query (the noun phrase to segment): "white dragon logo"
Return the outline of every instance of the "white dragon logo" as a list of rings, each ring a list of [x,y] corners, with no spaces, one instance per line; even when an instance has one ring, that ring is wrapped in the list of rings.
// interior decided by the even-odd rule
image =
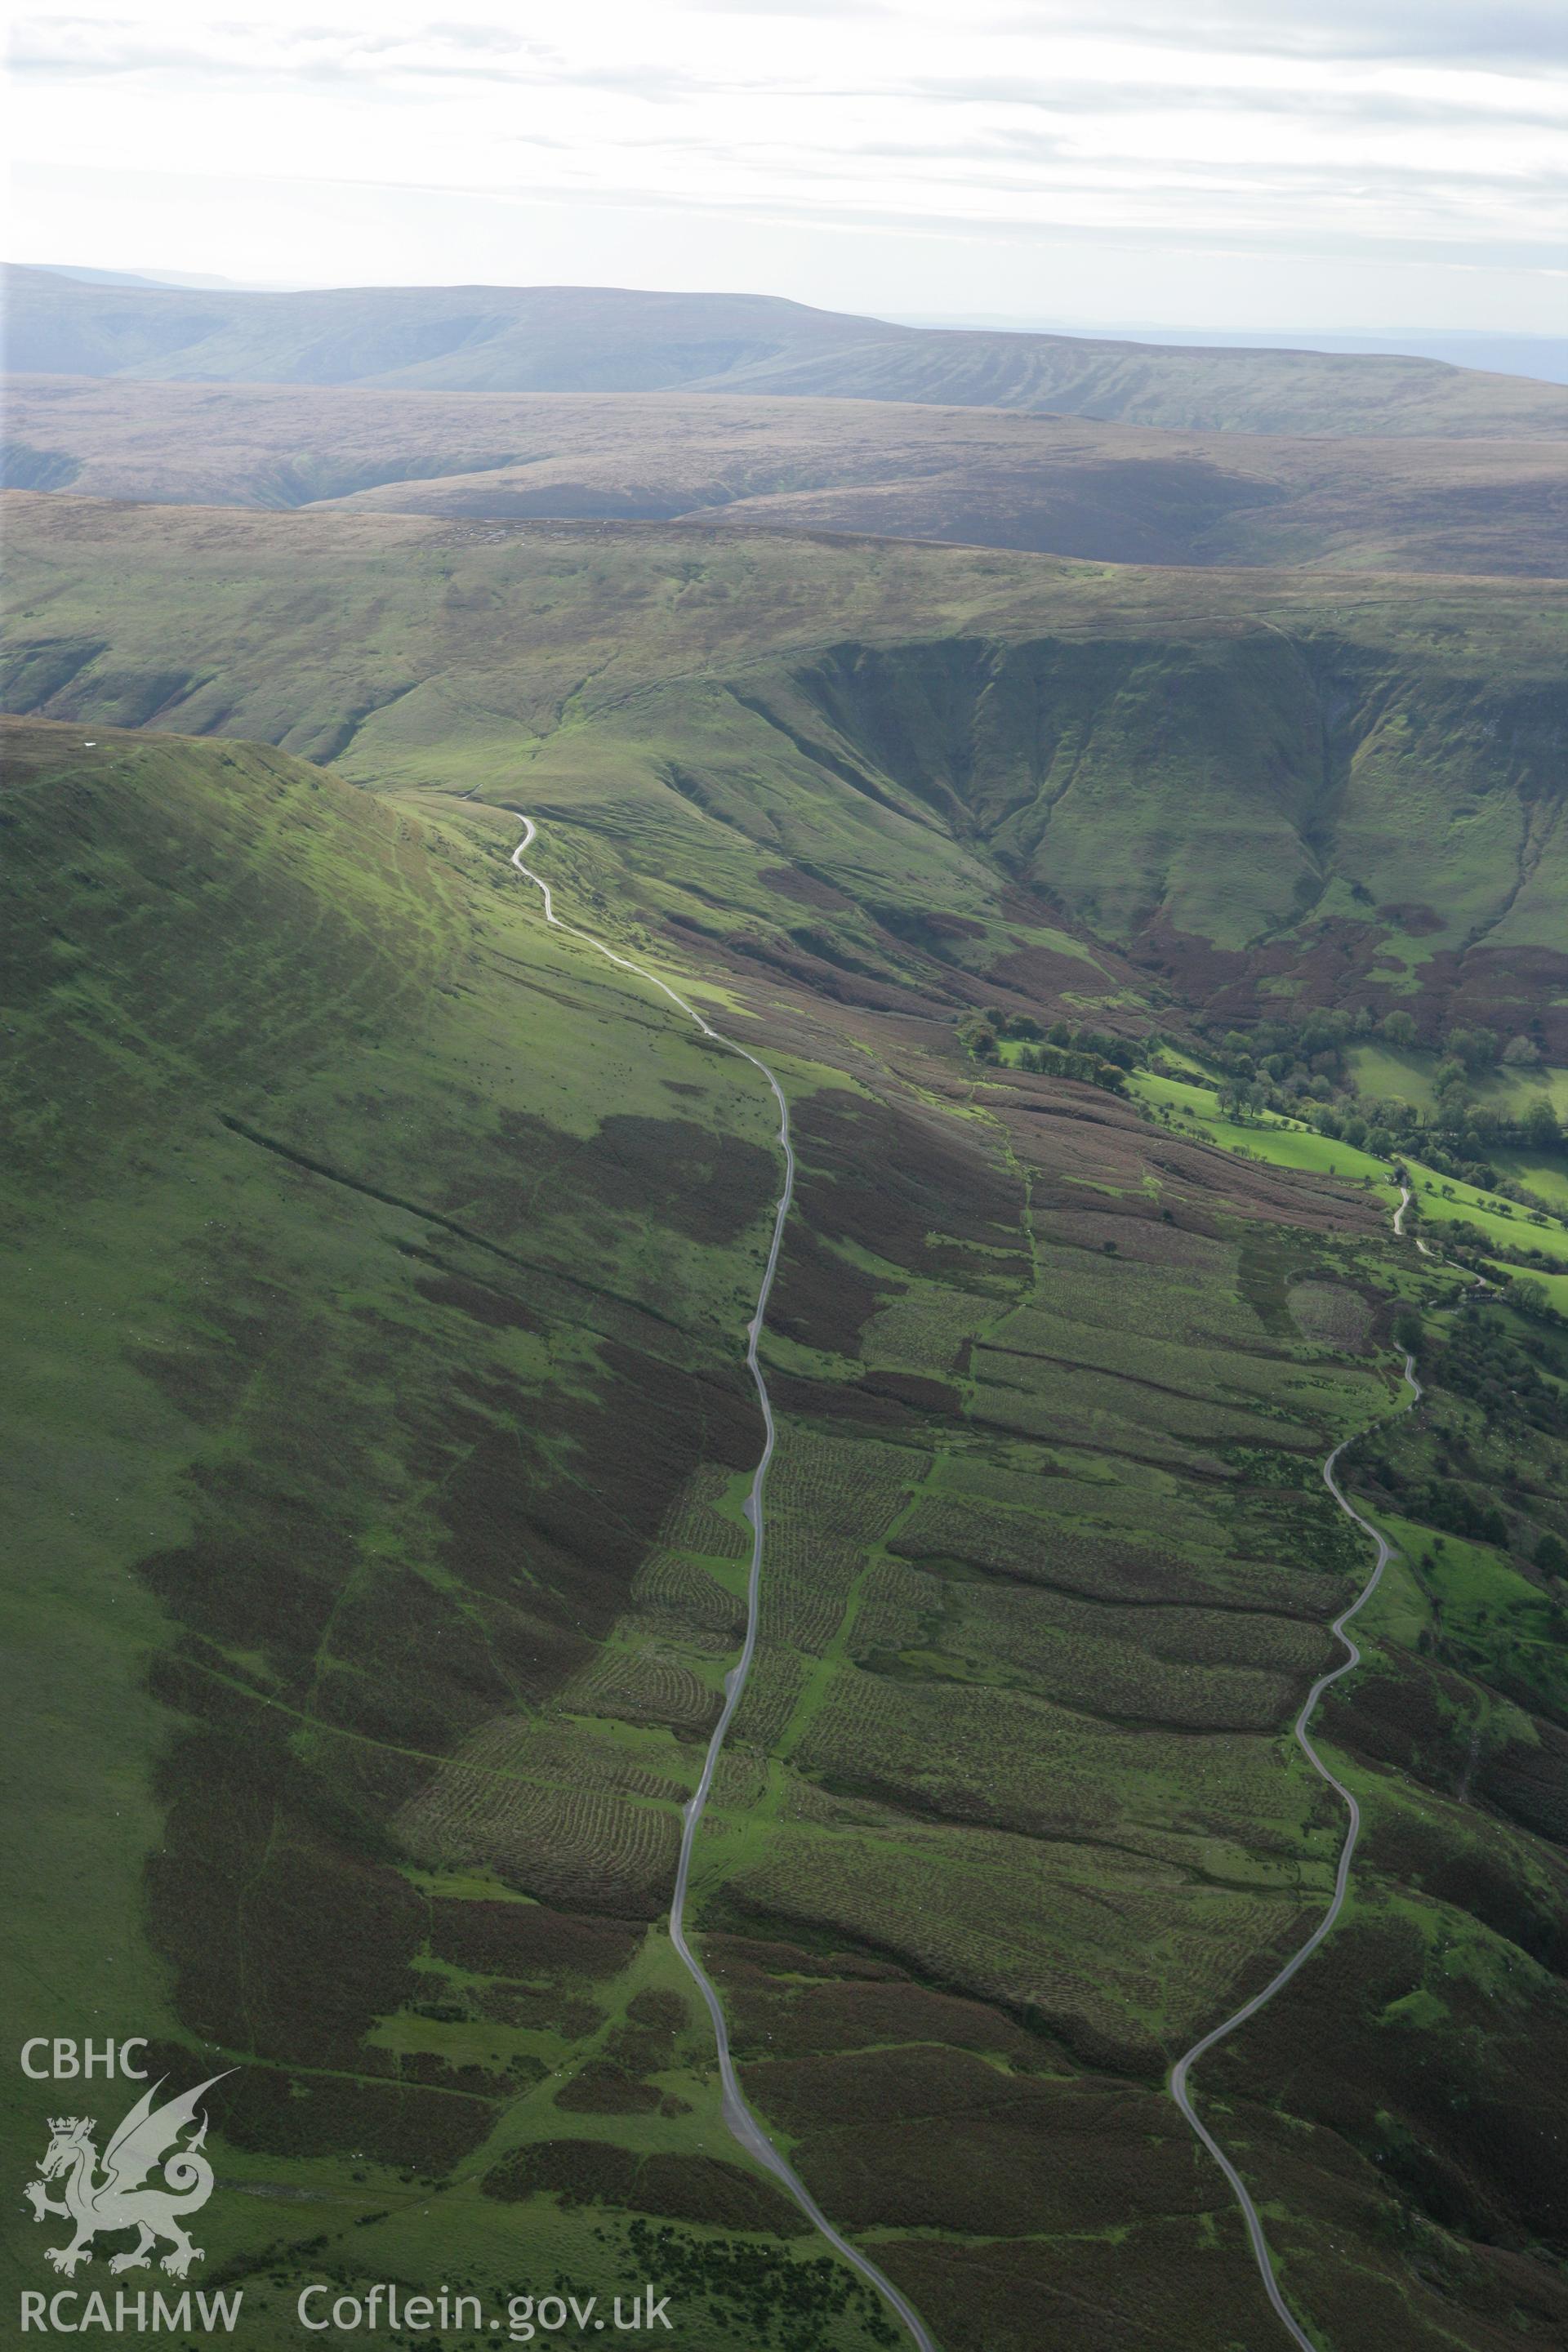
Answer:
[[[136,2247],[110,2258],[111,2273],[149,2265],[152,2250],[160,2240],[171,2240],[174,2250],[161,2261],[163,2271],[181,2278],[204,2250],[193,2244],[181,2219],[204,2205],[215,2186],[213,2169],[202,2148],[207,2127],[204,2116],[193,2138],[184,2148],[175,2145],[180,2132],[195,2118],[198,2103],[222,2075],[213,2077],[153,2110],[153,2101],[163,2083],[154,2084],[122,2118],[104,2151],[100,2179],[93,2117],[50,2118],[51,2137],[40,2164],[40,2176],[23,2191],[38,2222],[52,2215],[74,2221],[75,2236],[68,2246],[46,2248],[46,2259],[67,2276],[90,2259],[93,2237],[134,2227],[140,2232]],[[63,2202],[48,2198],[46,2184],[65,2175]],[[162,2169],[161,2185],[142,2186],[155,2167]]]

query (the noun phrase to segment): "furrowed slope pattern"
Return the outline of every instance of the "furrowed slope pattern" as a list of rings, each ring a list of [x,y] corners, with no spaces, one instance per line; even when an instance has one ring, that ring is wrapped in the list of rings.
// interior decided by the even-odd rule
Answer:
[[[1222,2170],[1237,2200],[1264,2287],[1272,2307],[1300,2352],[1318,2351],[1289,2309],[1279,2286],[1260,2215],[1237,2169],[1197,2115],[1187,2086],[1193,2063],[1266,2006],[1300,1969],[1330,1935],[1342,1910],[1361,1828],[1361,1810],[1353,1794],[1327,1767],[1310,1738],[1308,1725],[1325,1692],[1361,1663],[1361,1650],[1344,1629],[1374,1593],[1394,1549],[1385,1537],[1351,1504],[1338,1482],[1335,1466],[1351,1440],[1347,1438],[1333,1449],[1323,1465],[1323,1480],[1337,1505],[1376,1545],[1373,1572],[1348,1608],[1332,1622],[1331,1631],[1348,1653],[1341,1664],[1314,1682],[1296,1719],[1293,1736],[1317,1775],[1343,1800],[1349,1822],[1338,1862],[1331,1900],[1313,1932],[1260,1991],[1190,2048],[1178,2061],[1170,2076],[1171,2093],[1185,2119]],[[1418,1402],[1423,1393],[1411,1354],[1405,1355],[1404,1378],[1411,1391],[1405,1410]],[[1394,1229],[1400,1235],[1411,1192],[1404,1188]]]
[[[714,2032],[726,2125],[742,2147],[778,2179],[829,2245],[872,2285],[905,2326],[920,2352],[938,2352],[916,2310],[884,2273],[837,2231],[751,2112],[741,2089],[731,2053],[727,2022],[717,1990],[686,1937],[684,1916],[692,1855],[728,1730],[741,1703],[756,1649],[764,1533],[764,1485],[777,1439],[771,1399],[759,1358],[759,1344],[794,1194],[795,1170],[787,1102],[775,1074],[762,1058],[714,1028],[690,1002],[653,972],[555,914],[551,886],[523,861],[539,830],[524,812],[512,811],[526,830],[510,860],[517,871],[541,892],[546,922],[590,947],[613,964],[657,987],[709,1039],[752,1064],[765,1078],[777,1105],[784,1181],[775,1207],[769,1249],[753,1315],[747,1327],[746,1362],[754,1382],[765,1435],[743,1511],[752,1529],[744,1637],[737,1661],[724,1677],[724,1705],[708,1744],[699,1784],[683,1809],[681,1839],[669,1916],[671,1941],[704,2001]]]

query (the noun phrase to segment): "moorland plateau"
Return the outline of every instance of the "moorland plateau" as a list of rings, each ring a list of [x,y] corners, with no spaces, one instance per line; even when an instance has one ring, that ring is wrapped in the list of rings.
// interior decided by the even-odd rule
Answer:
[[[11,383],[4,470],[9,487],[146,501],[284,509],[308,506],[457,516],[712,522],[731,528],[832,530],[992,545],[1131,563],[1279,566],[1560,576],[1568,570],[1568,440],[1282,438],[863,401],[672,395],[422,394],[19,376]]]

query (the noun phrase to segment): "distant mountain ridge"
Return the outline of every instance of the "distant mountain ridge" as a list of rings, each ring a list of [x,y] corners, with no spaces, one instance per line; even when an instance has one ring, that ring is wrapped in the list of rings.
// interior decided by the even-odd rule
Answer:
[[[1279,350],[1381,356],[1393,354],[1436,360],[1466,370],[1527,377],[1556,383],[1568,383],[1568,337],[1522,331],[1399,327],[1378,335],[1300,328],[1291,331],[1153,326],[1142,321],[1117,321],[1094,326],[1060,319],[990,313],[967,315],[931,313],[895,314],[896,323],[926,328],[999,331],[1180,347]]]
[[[818,310],[773,297],[590,288],[369,288],[273,293],[92,284],[35,268],[7,271],[7,363],[16,373],[456,391],[741,393],[906,402],[1068,415],[1183,429],[1328,436],[1559,436],[1568,430],[1568,388],[1397,356],[1149,345],[1073,337],[914,328]]]
[[[182,290],[190,289],[247,290],[246,281],[200,273],[170,272],[154,269],[121,270],[66,264],[32,264],[46,274],[80,283],[103,287],[135,287]],[[254,290],[266,290],[258,286]]]

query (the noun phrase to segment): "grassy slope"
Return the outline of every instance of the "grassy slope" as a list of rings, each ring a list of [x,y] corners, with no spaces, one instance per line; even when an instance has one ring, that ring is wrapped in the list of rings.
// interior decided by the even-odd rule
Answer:
[[[684,396],[376,393],[357,388],[237,386],[217,396],[210,387],[144,381],[18,378],[11,385],[5,475],[15,486],[131,499],[275,507],[338,500],[374,510],[496,517],[711,518],[730,527],[818,528],[1006,546],[1126,562],[1289,564],[1492,573],[1568,572],[1564,487],[1568,444],[1387,438],[1358,442],[1163,432],[1135,425],[864,402]]]
[[[1062,413],[1184,429],[1322,434],[1560,435],[1568,417],[1568,395],[1560,387],[1411,358],[1152,346],[1063,337],[901,328],[760,297],[640,293],[602,289],[361,289],[281,295],[94,287],[22,268],[10,273],[11,363],[28,372],[247,382],[350,383],[426,390],[613,392],[670,389],[908,402]]]
[[[225,2173],[310,2193],[287,2209],[215,2200],[208,2244],[250,2281],[310,2274],[514,2280],[520,2220],[539,2269],[599,2284],[641,2259],[637,2216],[674,2216],[693,2348],[823,2306],[805,2344],[864,2341],[760,2186],[692,2165],[726,2155],[703,2049],[655,1919],[673,1818],[734,1632],[736,1339],[770,1176],[756,1090],[532,917],[485,812],[362,797],[270,751],[99,730],[20,730],[8,807],[20,967],[50,975],[17,1024],[27,1156],[18,1274],[37,1333],[25,1408],[45,1472],[25,1604],[39,1655],[37,1817],[100,1871],[35,1893],[50,1968],[114,1922],[124,2023],[218,2043],[243,2069],[222,2121]],[[783,1425],[763,1654],[700,1861],[697,1915],[728,1989],[751,2090],[819,2192],[930,2307],[945,2342],[1207,2343],[1214,2313],[1244,2339],[1256,2297],[1235,2222],[1160,2093],[1164,2059],[1251,1979],[1321,1892],[1335,1831],[1282,1733],[1360,1556],[1314,1478],[1324,1446],[1385,1410],[1389,1374],[1366,1342],[1394,1276],[1382,1217],[1355,1196],[1156,1136],[1104,1097],[1021,1076],[970,1089],[937,1030],[831,1005],[788,973],[748,991],[794,1096],[803,1180],[768,1351]],[[1375,2297],[1391,2346],[1492,2345],[1543,2294],[1428,2217],[1445,2269],[1423,2282],[1396,2251],[1409,2201],[1322,2116],[1291,2189],[1293,2291]],[[551,865],[578,904],[658,910],[635,797],[624,823],[553,829]],[[762,2307],[702,2317],[720,2226],[762,2269]],[[702,1383],[703,1461],[671,1458],[660,1400],[686,1374]],[[693,1202],[689,1169],[730,1125],[755,1142]],[[327,1916],[342,1969],[329,2011],[303,1958]],[[1399,2036],[1368,2057],[1396,2108],[1409,2063]],[[244,1132],[266,1133],[375,1194],[283,1161]],[[595,1520],[597,1495],[637,1506],[636,1542]],[[1331,2185],[1349,2161],[1362,2203],[1347,2225]],[[1455,2063],[1442,2017],[1423,2021],[1434,2063]],[[675,1108],[685,1180],[656,1149]],[[1510,2195],[1471,2149],[1476,2196]],[[431,2237],[428,2175],[450,2181]]]
[[[73,808],[105,714],[129,709],[324,747],[392,798],[331,802],[384,844],[390,820],[435,829],[445,922],[362,881],[347,892],[358,931],[441,951],[384,989],[393,1073],[335,1016],[321,1066],[245,1121],[510,1248],[524,1220],[547,1271],[613,1253],[622,1297],[559,1305],[547,1279],[521,1292],[543,1330],[495,1322],[485,1249],[388,1286],[380,1224],[341,1245],[297,1221],[320,1182],[225,1129],[218,1144],[253,1181],[171,1275],[156,1254],[187,1233],[158,1188],[98,1338],[121,1350],[169,1280],[167,1357],[192,1339],[241,1402],[211,1455],[137,1509],[144,1577],[186,1650],[217,1641],[226,1688],[299,1686],[303,1657],[255,1656],[256,1625],[205,1613],[289,1495],[333,1530],[370,1503],[371,1559],[439,1563],[506,1671],[542,1634],[500,1618],[493,1563],[509,1558],[521,1501],[536,1576],[595,1497],[641,1490],[600,1424],[549,1417],[586,1390],[623,1409],[616,1447],[670,1377],[630,1299],[679,1269],[680,1331],[721,1392],[716,1342],[756,1228],[682,1244],[679,1185],[645,1244],[635,1206],[660,1165],[604,1132],[666,1034],[541,943],[495,848],[495,819],[408,793],[475,784],[558,812],[551,863],[574,903],[749,1002],[795,1100],[804,1168],[769,1357],[784,1423],[763,1657],[702,1859],[700,1921],[732,1994],[750,2081],[800,2162],[847,2223],[871,2232],[950,2343],[1207,2341],[1257,2326],[1246,2251],[1159,2087],[1164,2061],[1233,1999],[1321,1891],[1333,1831],[1283,1738],[1360,1557],[1315,1479],[1325,1446],[1393,1395],[1377,1315],[1425,1279],[1358,1190],[1213,1152],[1071,1086],[1012,1077],[976,1093],[944,1027],[952,1003],[1010,983],[1034,1003],[1112,1003],[1134,983],[1109,951],[1009,898],[953,805],[994,809],[964,772],[973,665],[932,640],[1043,621],[1083,653],[1172,628],[1167,591],[1139,579],[903,549],[724,546],[697,534],[434,534],[421,525],[48,515],[49,543],[25,592],[35,680],[48,635],[104,643],[65,691],[93,722],[36,754]],[[668,1868],[668,1822],[732,1637],[737,1532],[722,1450],[682,1483],[603,1604],[585,1657],[546,1647],[544,1684],[487,1681],[472,1643],[429,1702],[397,1680],[405,1581],[350,1586],[278,1794],[290,1868],[256,1889],[221,1886],[173,1996],[179,2030],[254,2046],[226,1970],[258,1928],[277,1953],[278,2001],[259,2002],[258,2070],[291,2068],[318,2105],[278,2115],[258,2091],[225,2120],[238,2162],[342,2195],[343,2147],[369,2147],[392,2220],[311,2210],[349,2265],[478,2264],[526,2232],[601,2277],[610,2228],[618,2260],[640,2197],[755,2223],[768,2210],[710,2174],[674,2179],[633,2158],[699,2155],[711,2124],[700,2041],[656,2000],[676,1989],[648,1923]],[[1357,2052],[1376,2111],[1310,2105],[1280,2152],[1270,2106],[1305,2096],[1271,2041],[1242,2053],[1247,2162],[1289,2204],[1292,2287],[1311,2309],[1374,2301],[1380,2343],[1514,2341],[1521,2315],[1555,2325],[1546,2275],[1492,2247],[1556,2227],[1539,2179],[1510,2173],[1496,2137],[1459,2140],[1447,2198],[1386,2165],[1430,2129],[1421,2080],[1470,2079],[1469,2021],[1446,2011],[1366,2033]],[[188,870],[203,891],[181,937],[245,946],[224,894],[246,832],[201,746],[100,746],[113,762],[192,761],[203,848],[151,828],[108,877],[45,835],[37,870],[81,865],[49,1038],[94,1075],[73,1117],[85,1159],[99,1117],[103,1001],[138,1014],[121,1082],[167,1119],[162,1030],[132,935],[101,920]],[[1540,1811],[1506,1834],[1492,1821],[1363,1770],[1395,1826],[1378,1901],[1498,1972],[1536,1929],[1464,1877],[1503,1852],[1533,1906],[1558,1902]],[[366,1955],[330,2045],[301,2056],[292,1920],[317,1923],[317,1840],[340,1839],[341,1948]],[[331,917],[355,868],[341,832],[321,888],[293,909],[258,900],[327,956],[263,1042],[293,1071],[289,1017],[342,992]],[[352,1769],[368,1694],[352,1671],[374,1642],[389,1731],[423,1706],[418,1772]],[[216,1802],[178,1815],[183,1894],[205,1885],[247,1787],[199,1751]],[[1410,641],[1464,609],[1402,590],[1334,609],[1353,645],[1385,647],[1392,612]],[[1507,2116],[1528,2109],[1530,2041],[1558,1997],[1531,1975],[1490,2076]],[[1531,680],[1534,653],[1500,591],[1463,661]],[[238,1328],[209,1327],[206,1294],[254,1231],[263,1253]],[[216,1036],[197,1103],[259,1084],[244,1024]],[[175,992],[181,1071],[245,974]],[[313,1319],[283,1375],[250,1378],[279,1299]],[[1344,2015],[1291,2009],[1294,2062],[1328,2062]],[[405,2179],[438,2159],[457,2184],[442,2201],[438,2255]],[[273,778],[308,809],[312,779],[248,752],[247,808]],[[214,1742],[233,1735],[192,1703],[215,1676],[155,1687]],[[330,1493],[313,1447],[358,1396]],[[169,1512],[222,1508],[177,1574],[163,1556],[192,1551]],[[598,1107],[552,1202],[562,1121]],[[288,831],[253,840],[247,888],[275,874]],[[94,1230],[49,1295],[79,1303],[75,1268],[107,1255]],[[829,659],[842,625],[897,662]],[[433,1028],[416,1084],[399,1021]],[[374,2095],[400,2075],[401,2138]],[[162,768],[142,808],[163,807],[175,781]]]
[[[742,1066],[699,1046],[647,995],[546,934],[500,855],[514,828],[477,814],[460,828],[397,812],[267,749],[15,728],[6,740],[10,1093],[16,1118],[7,1187],[6,1321],[22,1338],[5,1457],[27,1576],[12,1598],[11,1783],[26,1822],[7,2014],[90,2016],[94,2030],[217,2044],[242,2071],[222,2100],[226,2177],[290,2183],[303,2202],[220,2199],[205,2231],[211,2272],[279,2239],[353,2236],[357,2260],[519,2283],[509,2208],[477,2187],[501,2150],[551,2130],[528,2096],[569,2050],[614,2035],[639,1995],[661,1994],[661,2093],[687,2101],[656,2142],[678,2169],[724,2146],[694,2023],[641,1929],[693,1764],[679,1728],[550,1703],[598,1654],[657,1528],[705,1461],[722,1485],[759,1442],[735,1351],[776,1175],[766,1109]],[[608,2258],[566,2217],[533,2256],[630,2286],[632,2199]],[[631,1823],[608,1926],[575,1917],[584,1891],[605,1904],[598,1845]],[[440,1795],[454,1756],[473,1754],[468,1839],[453,1837]],[[464,2182],[426,2247],[416,2175]],[[11,2091],[8,2127],[20,2163],[40,2126]],[[719,1668],[687,1676],[700,1717]],[[731,2207],[769,2201],[737,2174]]]
[[[455,526],[396,518],[176,514],[16,495],[8,703],[15,709],[258,734],[367,778],[501,793],[524,776],[536,806],[584,812],[637,798],[647,861],[673,878],[710,854],[757,872],[797,857],[863,908],[927,906],[983,927],[986,946],[951,953],[993,965],[1005,936],[992,918],[998,866],[1034,889],[1018,951],[1064,915],[1221,1010],[1256,1008],[1281,992],[1381,1007],[1422,992],[1435,1019],[1484,1018],[1509,1034],[1541,1013],[1555,1058],[1568,1058],[1561,909],[1567,888],[1557,766],[1559,598],[1531,584],[1331,581],[1124,571],[997,553],[610,525]],[[876,969],[882,944],[826,912],[794,925]],[[984,854],[954,868],[952,839]]]

